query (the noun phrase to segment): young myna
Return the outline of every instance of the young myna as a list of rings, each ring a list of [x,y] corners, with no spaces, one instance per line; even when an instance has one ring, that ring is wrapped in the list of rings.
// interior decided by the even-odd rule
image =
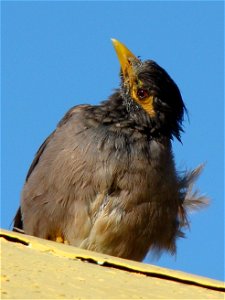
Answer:
[[[176,238],[183,236],[182,228],[188,225],[187,210],[200,207],[208,201],[192,192],[192,186],[202,167],[180,174],[176,169],[172,150],[171,141],[175,136],[179,141],[185,107],[178,87],[165,70],[153,61],[149,60],[143,62],[135,56],[119,41],[112,39],[121,67],[121,87],[107,99],[98,106],[86,105],[75,106],[67,112],[54,131],[44,142],[39,149],[29,170],[21,197],[21,205],[14,219],[14,230],[24,231],[24,233],[46,239],[67,243],[71,245],[111,255],[141,261],[150,249],[159,253],[165,249],[172,253],[176,252]]]

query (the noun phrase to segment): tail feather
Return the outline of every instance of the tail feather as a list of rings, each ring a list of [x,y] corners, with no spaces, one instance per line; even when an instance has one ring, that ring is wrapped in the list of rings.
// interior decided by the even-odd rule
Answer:
[[[18,209],[13,221],[13,231],[17,232],[24,233],[23,226],[22,216],[21,212],[21,208],[19,206],[19,209]]]

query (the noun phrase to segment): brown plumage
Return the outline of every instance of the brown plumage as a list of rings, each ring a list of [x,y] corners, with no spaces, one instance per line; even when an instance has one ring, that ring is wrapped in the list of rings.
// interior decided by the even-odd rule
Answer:
[[[183,174],[176,172],[171,145],[173,136],[180,140],[180,134],[185,107],[179,89],[164,69],[152,61],[141,62],[120,42],[112,40],[121,65],[121,87],[106,101],[97,106],[83,105],[73,107],[59,123],[56,129],[41,146],[28,172],[21,199],[21,205],[15,218],[14,230],[22,229],[25,233],[43,238],[67,243],[79,247],[129,259],[142,260],[150,249],[158,253],[165,249],[174,254],[176,248],[176,238],[183,236],[182,227],[188,226],[187,215],[188,208],[198,208],[206,203],[206,199],[192,192],[192,186],[201,168]]]

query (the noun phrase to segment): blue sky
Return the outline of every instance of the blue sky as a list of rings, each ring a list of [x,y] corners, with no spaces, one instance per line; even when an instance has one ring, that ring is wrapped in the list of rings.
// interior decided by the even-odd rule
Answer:
[[[197,188],[212,199],[209,207],[190,216],[191,230],[186,232],[187,239],[178,240],[178,249],[176,257],[165,254],[156,262],[147,257],[145,262],[221,280],[224,279],[224,126],[224,90],[223,86],[224,56],[224,31],[223,2],[187,2],[153,1],[122,2],[96,1],[84,2],[2,1],[1,6],[2,38],[1,42],[2,74],[1,94],[2,100],[2,188],[1,227],[8,229],[18,206],[21,191],[27,171],[38,148],[67,110],[76,104],[85,103],[97,104],[108,97],[119,84],[119,64],[110,40],[113,36],[124,43],[137,55],[144,59],[153,59],[166,69],[179,86],[183,97],[189,111],[190,122],[185,118],[185,132],[182,137],[183,145],[175,141],[173,145],[177,169],[192,168],[203,162],[207,163],[205,169],[197,184]]]

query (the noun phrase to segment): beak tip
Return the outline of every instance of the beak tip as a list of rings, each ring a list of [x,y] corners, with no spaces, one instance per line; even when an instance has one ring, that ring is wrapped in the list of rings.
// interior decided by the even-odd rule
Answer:
[[[114,46],[116,45],[117,41],[115,38],[111,38],[111,42],[112,42]]]
[[[134,60],[138,60],[126,46],[116,39],[115,38],[111,38],[112,43],[119,60],[121,67],[123,74],[124,72],[124,77],[126,72],[127,74],[127,69],[131,70],[130,71],[130,73],[133,72],[132,69],[131,62],[130,64],[130,59]]]

